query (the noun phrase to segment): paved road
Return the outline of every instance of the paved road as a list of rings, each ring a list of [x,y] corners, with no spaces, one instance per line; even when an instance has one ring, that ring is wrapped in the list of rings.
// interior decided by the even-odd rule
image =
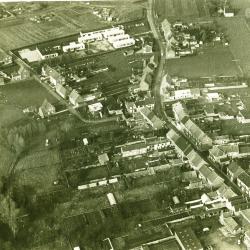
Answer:
[[[160,32],[157,22],[155,14],[154,3],[155,5],[155,0],[148,0],[149,6],[147,10],[147,15],[149,24],[152,31],[155,39],[157,40],[160,51],[159,56],[159,64],[155,75],[154,84],[153,94],[155,98],[155,111],[160,118],[165,121],[168,128],[172,129],[176,132],[184,137],[192,147],[194,149],[196,149],[192,141],[183,134],[176,126],[173,120],[169,117],[167,115],[164,109],[164,106],[162,101],[161,92],[161,83],[165,74],[166,64],[166,44]],[[204,154],[200,152],[197,152],[214,170],[216,173],[224,179],[226,184],[231,186],[236,193],[241,194],[241,191],[239,187],[229,179],[229,177],[222,171],[218,165],[214,163]]]
[[[155,19],[155,11],[154,6],[155,0],[149,0],[149,5],[147,11],[147,15],[149,24],[155,38],[158,44],[159,50],[160,48],[159,57],[159,63],[158,67],[156,71],[154,82],[155,82],[153,92],[153,96],[154,94],[156,104],[155,107],[155,112],[160,116],[162,116],[163,112],[163,108],[160,91],[162,79],[164,75],[164,71],[166,60],[166,51],[165,42],[161,35],[161,34]]]
[[[71,105],[71,104],[56,93],[53,88],[50,87],[49,84],[46,83],[42,81],[41,80],[37,74],[31,67],[19,58],[15,56],[15,60],[20,64],[27,68],[33,73],[33,77],[53,96],[63,105],[64,105],[67,107],[68,111],[74,115],[83,122],[89,124],[99,124],[113,121],[117,121],[117,118],[115,117],[105,118],[98,120],[92,120],[86,119],[81,115],[79,111],[76,110],[74,106]]]

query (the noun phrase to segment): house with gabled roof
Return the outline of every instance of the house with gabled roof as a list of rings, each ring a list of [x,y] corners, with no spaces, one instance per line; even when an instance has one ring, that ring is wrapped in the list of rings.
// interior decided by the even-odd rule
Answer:
[[[78,106],[83,103],[83,99],[77,91],[73,89],[69,96],[69,99],[70,103],[77,107]]]
[[[151,110],[153,110],[154,109],[155,101],[153,97],[149,97],[145,98],[146,99],[136,101],[135,104],[138,109],[145,107],[146,107]]]
[[[139,112],[147,122],[153,129],[158,130],[162,128],[163,128],[164,124],[164,123],[159,117],[155,115],[154,111],[152,111],[146,107],[139,109]]]
[[[228,186],[224,183],[216,190],[216,192],[220,198],[224,200],[228,200],[230,198],[237,196],[237,194],[235,194],[235,192]]]
[[[67,91],[65,87],[60,84],[57,84],[55,90],[56,88],[56,92],[63,98],[66,99],[67,95]]]
[[[226,144],[222,145],[214,145],[209,151],[209,156],[211,160],[222,165],[226,165],[229,164],[230,160],[230,159],[235,158],[239,156],[239,149],[238,144]]]
[[[183,127],[183,131],[193,142],[194,143],[198,150],[202,151],[210,149],[212,146],[212,139],[201,130],[191,119],[183,119],[182,122]]]
[[[65,78],[56,70],[48,65],[44,65],[42,68],[42,75],[44,76],[48,76],[51,83],[52,84],[55,86],[58,84],[63,85],[65,84]]]
[[[180,102],[176,102],[178,103],[174,103],[172,106],[173,113],[176,121],[181,122],[185,117],[189,117],[189,115],[185,104]]]
[[[207,162],[203,160],[201,156],[194,150],[192,150],[187,156],[188,159],[190,164],[193,169],[198,170],[203,166],[207,164]]]
[[[41,106],[39,107],[38,114],[42,117],[40,118],[44,118],[50,116],[50,115],[55,113],[56,111],[55,107],[45,99]]]
[[[245,171],[240,174],[239,175],[237,178],[237,184],[240,188],[242,191],[243,192],[249,196],[250,198],[250,177]]]
[[[135,103],[136,102],[130,101],[125,101],[125,105],[126,109],[129,114],[134,114],[137,110]]]
[[[249,124],[250,122],[250,111],[248,110],[240,110],[238,114],[237,115],[237,119],[239,123],[245,124]]]
[[[121,147],[121,151],[122,157],[130,157],[140,155],[146,154],[147,152],[147,145],[145,141],[139,141],[135,142],[131,142],[126,144]]]
[[[203,165],[199,170],[199,174],[201,177],[202,178],[206,180],[210,186],[215,187],[220,187],[224,181],[224,179],[219,176],[216,172],[206,165]]]
[[[167,137],[172,143],[175,147],[178,153],[183,157],[188,155],[193,149],[189,143],[185,140],[185,138],[177,133],[172,129],[166,135]]]
[[[227,174],[229,177],[231,181],[235,181],[240,174],[244,172],[244,170],[240,167],[236,161],[232,161],[227,168]]]
[[[223,219],[221,220],[223,224],[224,228],[228,232],[232,235],[236,235],[240,233],[240,227],[236,221],[235,221],[233,217],[223,217]]]

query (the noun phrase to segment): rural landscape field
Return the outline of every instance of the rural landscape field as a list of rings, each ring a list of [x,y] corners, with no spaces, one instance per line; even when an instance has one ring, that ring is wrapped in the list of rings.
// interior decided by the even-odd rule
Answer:
[[[0,4],[0,250],[215,250],[250,250],[250,0],[90,0],[84,1],[13,2]]]
[[[92,14],[92,9],[87,7],[86,2],[78,3],[72,2],[69,5],[62,2],[62,7],[55,4],[45,5],[33,3],[32,5],[39,5],[32,7],[36,9],[34,12],[26,11],[21,15],[16,18],[11,18],[6,22],[2,22],[0,19],[0,34],[1,38],[0,43],[1,48],[8,49],[13,49],[55,38],[77,33],[81,31],[86,31],[105,27],[109,24]],[[127,20],[132,20],[136,17],[143,17],[142,5],[137,5],[133,3],[119,5],[119,8],[112,7],[115,11],[115,15],[118,17],[120,22]],[[44,15],[52,16],[51,21],[48,21],[39,23],[29,20],[32,18]],[[110,3],[100,2],[97,6],[99,7],[106,6],[110,7]],[[65,10],[66,4],[68,8]]]
[[[213,47],[207,48],[203,50],[202,54],[198,54],[197,56],[178,59],[173,59],[169,60],[166,66],[166,70],[172,75],[191,77],[191,78],[196,77],[222,76],[241,76],[242,74],[241,70],[239,69],[229,48],[220,46],[218,47]]]
[[[161,20],[165,18],[167,18],[170,20],[176,20],[180,19],[184,20],[188,19],[190,20],[194,18],[201,18],[203,19],[209,17],[209,12],[206,0],[157,0],[155,8],[158,15]]]

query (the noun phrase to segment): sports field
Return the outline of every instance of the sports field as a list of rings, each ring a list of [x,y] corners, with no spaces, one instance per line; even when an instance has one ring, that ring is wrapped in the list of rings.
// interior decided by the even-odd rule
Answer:
[[[241,73],[235,62],[233,61],[233,57],[228,47],[218,46],[216,47],[212,47],[206,48],[202,50],[203,54],[199,54],[195,56],[191,56],[178,59],[174,59],[168,60],[166,66],[166,70],[170,75],[174,76],[178,76],[191,77],[189,78],[195,77],[220,76],[230,76],[241,75]]]

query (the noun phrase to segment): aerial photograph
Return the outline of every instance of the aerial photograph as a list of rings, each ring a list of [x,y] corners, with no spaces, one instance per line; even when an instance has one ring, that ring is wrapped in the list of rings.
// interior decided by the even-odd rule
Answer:
[[[0,0],[0,250],[250,250],[250,0],[114,0],[42,1]]]

